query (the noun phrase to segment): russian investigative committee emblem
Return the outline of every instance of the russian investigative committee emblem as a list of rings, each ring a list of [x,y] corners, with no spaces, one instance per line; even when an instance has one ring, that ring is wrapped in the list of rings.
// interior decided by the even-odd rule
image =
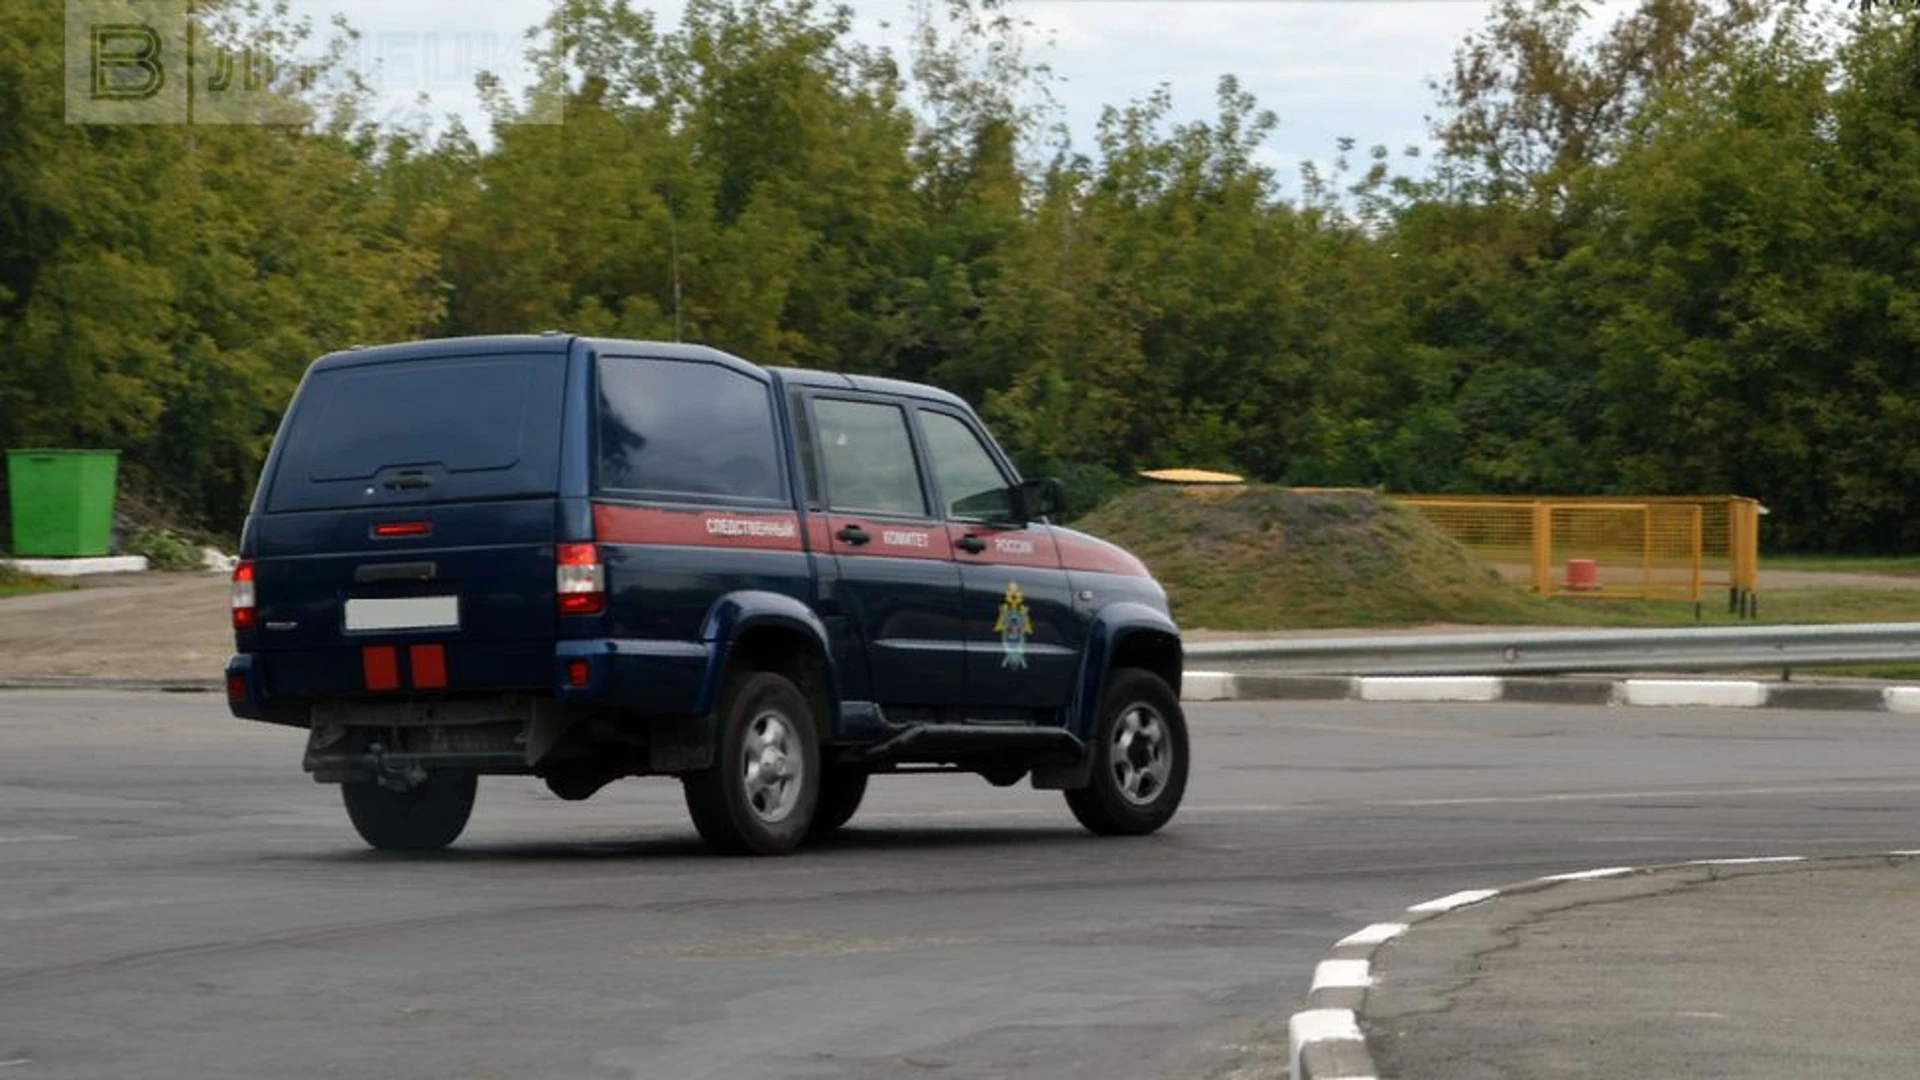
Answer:
[[[1010,582],[1001,604],[994,629],[1000,636],[1003,654],[1002,668],[1020,670],[1026,669],[1025,645],[1031,633],[1031,616],[1018,582]]]

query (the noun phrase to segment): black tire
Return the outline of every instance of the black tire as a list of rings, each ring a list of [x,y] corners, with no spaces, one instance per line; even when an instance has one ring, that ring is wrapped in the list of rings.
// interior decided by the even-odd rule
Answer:
[[[447,847],[461,834],[469,819],[476,795],[477,775],[470,772],[432,772],[424,782],[405,792],[391,790],[371,781],[344,783],[341,788],[346,810],[358,834],[372,847],[382,850],[416,852],[436,851]]]
[[[867,789],[869,774],[865,769],[849,766],[828,766],[823,771],[819,794],[809,832],[810,836],[823,836],[844,826],[856,813]]]
[[[1143,669],[1121,668],[1112,673],[1101,700],[1091,736],[1092,768],[1089,786],[1065,792],[1065,798],[1076,819],[1091,832],[1101,835],[1144,835],[1158,830],[1174,816],[1185,790],[1189,763],[1187,727],[1177,698],[1163,679]]]
[[[718,717],[718,745],[713,767],[683,778],[687,806],[699,834],[715,849],[725,854],[780,855],[792,852],[807,836],[821,785],[817,730],[810,705],[791,681],[775,673],[748,671],[732,676],[723,692]],[[749,750],[760,747],[749,762]]]

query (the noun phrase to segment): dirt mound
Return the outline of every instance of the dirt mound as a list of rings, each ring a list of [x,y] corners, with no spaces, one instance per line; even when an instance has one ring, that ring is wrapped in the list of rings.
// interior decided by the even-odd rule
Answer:
[[[1412,510],[1366,491],[1301,492],[1279,487],[1252,485],[1219,489],[1147,487],[1119,496],[1073,526],[1124,546],[1147,563],[1165,587],[1182,626],[1256,630],[1458,622],[1512,623],[1554,618],[1548,603],[1508,584]]]

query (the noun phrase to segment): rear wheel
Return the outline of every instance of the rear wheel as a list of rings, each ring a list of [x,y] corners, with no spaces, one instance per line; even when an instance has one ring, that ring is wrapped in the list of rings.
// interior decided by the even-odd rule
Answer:
[[[869,775],[865,769],[847,766],[835,766],[823,769],[820,790],[809,832],[812,836],[824,835],[844,826],[858,810],[867,788]]]
[[[1178,699],[1164,680],[1146,670],[1125,668],[1115,671],[1102,698],[1092,734],[1093,761],[1089,786],[1064,793],[1070,809],[1084,827],[1100,835],[1143,835],[1157,830],[1173,817],[1183,795],[1188,771],[1188,736]]]
[[[780,855],[790,853],[806,836],[815,811],[820,781],[818,741],[811,707],[793,683],[777,673],[750,671],[733,675],[724,691],[719,715],[718,748],[713,767],[684,777],[684,792],[689,812],[700,835],[714,848],[728,854]]]
[[[452,843],[462,832],[469,819],[477,789],[477,775],[469,772],[434,772],[426,780],[405,791],[396,791],[371,781],[349,782],[341,786],[343,801],[356,831],[372,847],[383,850],[424,852],[442,849]]]

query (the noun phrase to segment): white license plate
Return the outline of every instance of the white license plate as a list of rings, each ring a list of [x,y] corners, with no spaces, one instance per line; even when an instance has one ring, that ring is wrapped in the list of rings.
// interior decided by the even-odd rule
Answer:
[[[348,599],[345,605],[345,629],[349,632],[440,629],[456,629],[459,625],[458,596],[434,596],[406,598],[370,598]]]

